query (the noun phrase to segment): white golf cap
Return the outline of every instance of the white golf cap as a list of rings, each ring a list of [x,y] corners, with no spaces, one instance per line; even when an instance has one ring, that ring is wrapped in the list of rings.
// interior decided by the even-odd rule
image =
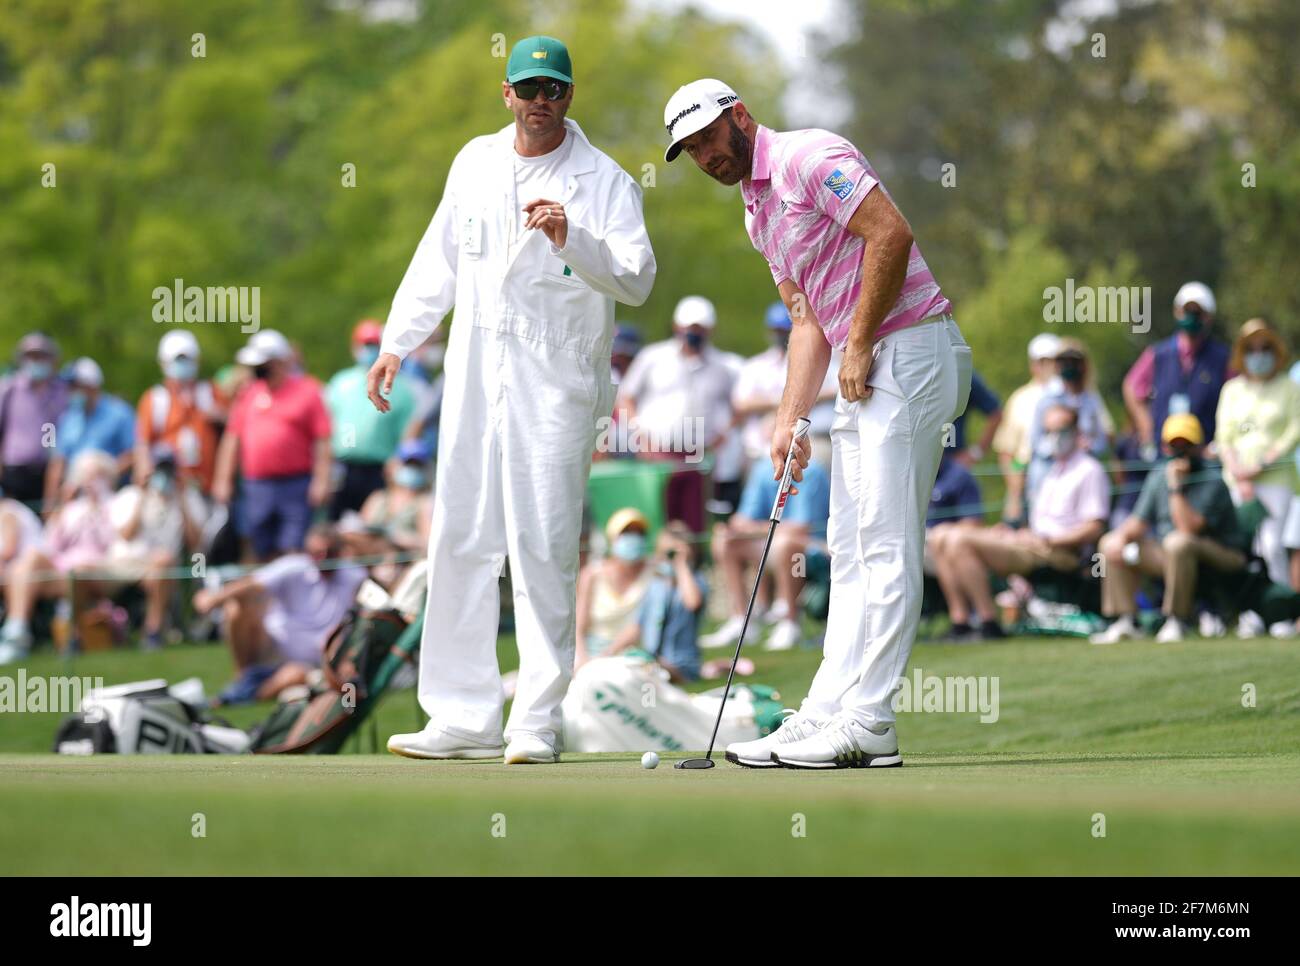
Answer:
[[[692,295],[682,298],[675,308],[673,315],[673,322],[676,326],[685,327],[696,325],[711,329],[716,325],[716,312],[713,303],[708,299],[701,296]]]
[[[694,81],[679,88],[668,101],[664,113],[664,122],[671,142],[665,152],[665,162],[672,162],[680,151],[680,141],[701,130],[720,116],[727,107],[740,100],[739,96],[727,85],[716,79],[707,78]]]
[[[199,347],[197,339],[191,331],[180,329],[173,329],[164,334],[159,343],[158,352],[158,358],[161,363],[169,362],[180,356],[184,356],[198,360],[199,354]]]
[[[1201,309],[1213,315],[1216,310],[1216,303],[1215,298],[1210,288],[1203,283],[1196,281],[1190,281],[1181,286],[1174,299],[1174,311],[1180,314],[1188,303],[1196,303]]]
[[[1061,346],[1061,339],[1057,335],[1049,333],[1041,333],[1030,340],[1028,346],[1028,356],[1031,361],[1054,359],[1060,350]]]
[[[276,330],[266,329],[253,334],[247,345],[240,349],[236,355],[236,361],[242,365],[254,367],[275,359],[286,359],[292,356],[292,350],[286,338]]]
[[[88,357],[80,357],[73,362],[70,368],[70,382],[75,385],[98,389],[103,385],[103,375],[101,367],[92,359]]]

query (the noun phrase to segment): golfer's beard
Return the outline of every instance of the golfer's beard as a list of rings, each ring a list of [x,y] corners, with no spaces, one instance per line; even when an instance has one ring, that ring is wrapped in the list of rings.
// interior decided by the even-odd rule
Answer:
[[[749,173],[752,163],[752,147],[744,132],[729,117],[728,158],[731,167],[725,176],[713,175],[720,183],[730,186],[738,183]]]

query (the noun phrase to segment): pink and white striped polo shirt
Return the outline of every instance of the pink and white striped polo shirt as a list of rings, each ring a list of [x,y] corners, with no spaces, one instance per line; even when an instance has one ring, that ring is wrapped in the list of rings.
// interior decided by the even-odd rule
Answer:
[[[865,240],[846,229],[855,209],[879,181],[866,159],[850,142],[831,132],[817,129],[777,132],[760,125],[755,138],[751,177],[741,183],[746,212],[746,228],[755,248],[767,259],[775,283],[792,278],[806,294],[832,348],[844,348],[860,292]],[[949,312],[951,308],[914,242],[901,295],[877,331],[876,338],[930,316]]]

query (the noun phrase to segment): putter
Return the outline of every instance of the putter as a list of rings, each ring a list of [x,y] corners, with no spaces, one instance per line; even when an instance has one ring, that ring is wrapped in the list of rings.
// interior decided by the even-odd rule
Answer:
[[[808,435],[812,423],[807,417],[800,417],[796,422],[793,438],[786,456],[781,480],[769,519],[770,525],[742,628],[731,664],[723,697],[705,758],[685,758],[674,765],[679,769],[709,769],[714,767],[712,752],[732,683],[748,625],[751,618],[766,561],[777,525],[781,518],[791,485],[794,454],[799,441]]]

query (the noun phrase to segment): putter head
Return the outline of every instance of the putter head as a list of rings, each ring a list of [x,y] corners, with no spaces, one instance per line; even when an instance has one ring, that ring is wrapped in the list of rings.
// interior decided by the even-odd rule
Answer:
[[[684,759],[676,763],[674,767],[680,769],[707,769],[715,767],[712,758],[694,758]]]

